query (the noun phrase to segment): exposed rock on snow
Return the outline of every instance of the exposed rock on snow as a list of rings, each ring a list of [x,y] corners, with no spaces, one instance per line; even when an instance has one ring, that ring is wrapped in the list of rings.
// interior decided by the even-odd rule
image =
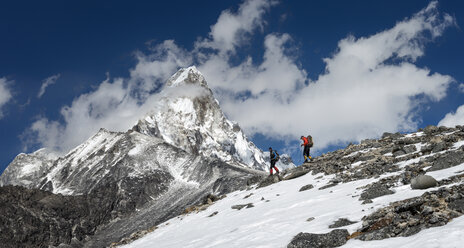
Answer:
[[[411,180],[411,188],[414,189],[425,189],[437,186],[438,182],[431,176],[427,175],[419,175]]]
[[[302,187],[301,187],[299,191],[301,192],[302,191],[309,190],[315,187],[311,184],[307,184],[309,185],[306,185]]]
[[[325,234],[301,233],[300,233],[294,237],[290,243],[286,248],[306,248],[310,247],[319,248],[328,248],[337,247],[341,246],[346,243],[349,232],[345,229],[337,229]]]
[[[328,228],[337,228],[350,225],[358,222],[353,221],[348,220],[350,219],[342,218],[341,218],[339,219],[332,224],[328,226],[330,227]]]
[[[250,208],[254,207],[253,203],[246,203],[248,204],[244,204],[234,205],[230,207],[233,209],[242,210],[240,209],[247,207],[245,208]]]
[[[408,236],[413,235],[426,228],[445,225],[452,219],[461,216],[464,212],[464,184],[448,188],[442,188],[436,191],[424,193],[422,196],[392,203],[390,206],[380,209],[374,213],[363,218],[363,226],[358,232],[358,238],[365,241],[382,239],[399,236]]]
[[[273,174],[275,175],[269,176],[265,178],[259,182],[257,188],[260,188],[268,186],[272,184],[278,183],[278,182],[282,180],[282,178],[277,174]]]

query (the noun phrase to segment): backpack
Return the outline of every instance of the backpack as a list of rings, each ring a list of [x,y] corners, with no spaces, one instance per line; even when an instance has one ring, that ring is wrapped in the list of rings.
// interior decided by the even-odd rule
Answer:
[[[274,151],[273,149],[274,154],[275,154],[274,158],[277,162],[278,161],[280,160],[280,156],[275,149]]]
[[[313,142],[312,136],[310,135],[308,135],[307,138],[309,143],[309,147],[313,147],[314,143]]]

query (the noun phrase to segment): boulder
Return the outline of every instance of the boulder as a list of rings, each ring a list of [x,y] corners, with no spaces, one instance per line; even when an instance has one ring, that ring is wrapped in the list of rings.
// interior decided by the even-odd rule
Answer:
[[[303,233],[302,232],[295,236],[292,240],[287,246],[287,248],[309,248],[307,247],[316,248],[327,248],[338,247],[344,245],[347,241],[347,237],[349,236],[349,232],[345,229],[337,229],[327,233],[323,234]]]
[[[368,199],[372,199],[385,195],[390,194],[394,194],[395,192],[389,189],[388,186],[387,186],[383,184],[374,184],[363,192],[360,197],[359,200],[363,201]]]
[[[264,180],[263,180],[259,182],[257,188],[260,188],[268,186],[278,182],[282,180],[280,176],[275,174],[271,176],[266,177]]]
[[[414,189],[425,189],[437,186],[438,184],[438,183],[432,176],[426,175],[419,175],[411,180],[411,188]]]
[[[312,184],[307,184],[309,185],[306,185],[300,188],[299,192],[300,190],[300,192],[303,191],[311,189],[314,187]]]

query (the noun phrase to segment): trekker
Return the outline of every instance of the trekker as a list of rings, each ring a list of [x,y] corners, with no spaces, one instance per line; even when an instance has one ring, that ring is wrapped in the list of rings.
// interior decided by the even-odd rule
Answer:
[[[278,153],[270,147],[269,146],[270,158],[270,176],[274,175],[273,174],[273,168],[275,169],[277,174],[279,174],[279,170],[278,169],[275,165],[277,161],[278,161],[280,157]]]
[[[314,146],[313,145],[312,137],[309,134],[307,137],[301,136],[301,138],[299,139],[303,140],[303,144],[300,145],[303,146],[304,146],[303,157],[304,155],[304,163],[306,163],[310,161],[312,161],[312,157],[310,155],[310,147]]]

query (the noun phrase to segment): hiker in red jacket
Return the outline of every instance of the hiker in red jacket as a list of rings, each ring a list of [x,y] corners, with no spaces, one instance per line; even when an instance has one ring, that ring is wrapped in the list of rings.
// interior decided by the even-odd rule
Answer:
[[[272,176],[273,168],[275,169],[277,174],[279,174],[279,170],[278,169],[275,165],[277,161],[278,161],[280,157],[279,154],[270,147],[269,146],[270,158],[270,176]]]
[[[310,161],[312,161],[312,157],[310,155],[310,147],[314,146],[313,145],[312,138],[309,134],[308,137],[301,136],[301,138],[300,138],[303,142],[304,143],[300,145],[303,146],[304,146],[303,157],[304,155],[304,163],[306,163]]]

